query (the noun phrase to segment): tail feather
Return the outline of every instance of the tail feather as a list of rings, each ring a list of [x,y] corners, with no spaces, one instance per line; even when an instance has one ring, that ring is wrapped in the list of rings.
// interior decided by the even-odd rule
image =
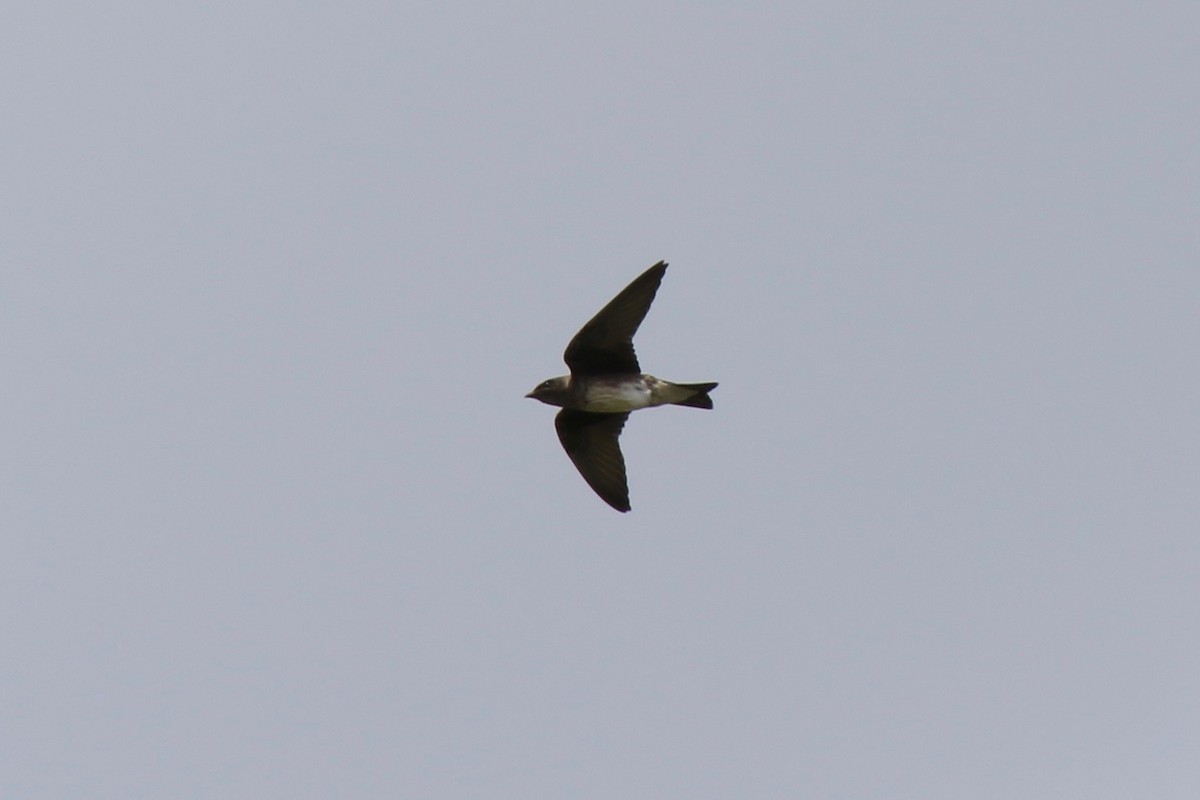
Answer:
[[[691,395],[685,399],[672,403],[675,405],[709,409],[713,409],[713,402],[707,393],[717,387],[718,383],[712,382],[710,383],[686,384],[675,384],[677,387],[694,391]]]

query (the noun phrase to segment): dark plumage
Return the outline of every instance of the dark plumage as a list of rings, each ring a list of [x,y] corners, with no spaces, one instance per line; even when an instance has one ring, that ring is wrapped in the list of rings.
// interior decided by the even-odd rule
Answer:
[[[632,341],[656,294],[668,264],[660,261],[633,281],[581,328],[568,345],[563,356],[572,374],[545,380],[526,396],[562,408],[554,421],[560,442],[577,469],[596,493],[612,507],[623,512],[630,510],[624,460],[619,445],[619,437],[631,410],[669,404],[711,409],[713,405],[709,393],[717,383],[679,384],[661,380],[641,372]]]

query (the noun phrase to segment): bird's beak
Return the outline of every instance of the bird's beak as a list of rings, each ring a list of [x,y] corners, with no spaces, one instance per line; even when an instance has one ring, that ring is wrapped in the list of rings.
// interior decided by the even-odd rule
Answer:
[[[528,393],[523,397],[528,398],[534,398],[535,396],[534,392],[529,392],[531,393]]]

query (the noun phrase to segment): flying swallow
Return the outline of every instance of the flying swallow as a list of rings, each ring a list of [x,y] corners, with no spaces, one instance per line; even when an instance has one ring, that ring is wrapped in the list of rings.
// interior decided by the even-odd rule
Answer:
[[[622,513],[630,510],[625,464],[618,440],[630,411],[667,404],[713,409],[709,393],[718,383],[677,384],[642,373],[631,341],[655,297],[668,263],[660,261],[634,280],[580,329],[567,346],[563,357],[571,374],[545,380],[525,396],[562,408],[554,421],[561,445],[587,483],[607,503]]]

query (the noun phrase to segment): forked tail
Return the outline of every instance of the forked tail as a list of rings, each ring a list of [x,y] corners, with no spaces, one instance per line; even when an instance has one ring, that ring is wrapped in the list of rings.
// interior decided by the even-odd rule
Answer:
[[[674,405],[685,406],[707,409],[713,409],[713,402],[708,393],[719,385],[715,382],[709,383],[685,384],[675,384],[678,388],[690,390],[694,393],[687,398],[673,403]]]

